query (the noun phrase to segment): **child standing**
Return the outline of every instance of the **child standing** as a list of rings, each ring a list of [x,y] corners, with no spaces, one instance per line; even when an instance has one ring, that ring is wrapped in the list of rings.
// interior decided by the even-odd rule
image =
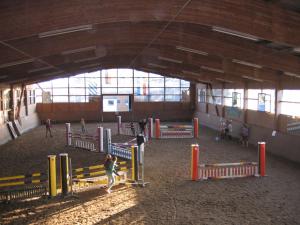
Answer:
[[[47,138],[49,132],[50,136],[50,137],[54,137],[52,136],[51,127],[51,120],[48,118],[45,123],[46,131],[46,136]]]
[[[106,159],[104,165],[107,177],[108,177],[108,188],[105,190],[109,193],[111,193],[111,189],[115,182],[115,178],[113,173],[115,169],[115,167],[114,163],[112,159],[112,157],[109,153],[106,157]]]

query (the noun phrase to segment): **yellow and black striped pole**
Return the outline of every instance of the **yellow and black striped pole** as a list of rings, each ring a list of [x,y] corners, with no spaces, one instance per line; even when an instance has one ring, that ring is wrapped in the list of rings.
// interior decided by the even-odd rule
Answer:
[[[57,194],[56,175],[56,156],[54,155],[49,155],[48,158],[48,174],[49,192],[49,197],[55,197]]]
[[[66,153],[61,153],[60,155],[59,153],[60,159],[60,181],[62,193],[63,197],[64,196],[68,195],[69,191],[69,163],[68,154]]]
[[[136,146],[132,146],[131,148],[131,152],[132,168],[132,180],[134,181],[138,181],[138,173],[139,169],[138,166],[139,168],[138,157],[138,147]]]

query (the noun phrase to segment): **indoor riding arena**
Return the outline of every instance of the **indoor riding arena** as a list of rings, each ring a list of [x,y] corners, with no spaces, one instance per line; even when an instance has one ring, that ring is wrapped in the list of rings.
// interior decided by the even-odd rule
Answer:
[[[300,225],[300,2],[296,0],[240,0],[179,0],[67,1],[1,0],[0,5],[0,224],[47,224],[51,225],[72,224],[200,225],[283,225]]]

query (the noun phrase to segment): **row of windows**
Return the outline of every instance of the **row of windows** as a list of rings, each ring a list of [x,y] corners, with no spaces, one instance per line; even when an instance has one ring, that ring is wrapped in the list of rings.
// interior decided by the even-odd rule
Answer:
[[[130,69],[113,69],[111,70],[105,70],[89,73],[82,74],[75,76],[67,78],[58,79],[46,82],[40,83],[39,82],[39,86],[43,89],[70,87],[74,88],[91,87],[100,88],[98,87],[107,88],[112,88],[116,87],[123,88],[138,87],[142,88],[153,87],[189,87],[190,83],[187,81],[173,78],[169,78],[159,75],[151,73],[147,73]],[[124,72],[128,76],[124,76]],[[112,74],[115,75],[115,76],[110,75]]]
[[[46,102],[69,102],[73,103],[80,102],[78,103],[91,102],[98,101],[100,100],[100,96],[92,96],[78,95],[74,96],[70,95],[71,96],[66,95],[64,96],[60,95],[62,96],[55,96],[51,97],[39,96],[36,97],[36,101],[37,103]],[[147,95],[145,96],[134,96],[134,101],[139,102],[161,102],[165,101],[170,102],[189,101],[189,97],[183,97],[180,95]]]
[[[263,111],[273,113],[275,112],[275,89],[249,89],[248,92],[247,104],[247,108],[251,110]],[[300,116],[300,100],[299,98],[300,94],[300,90],[283,90],[282,95],[280,107],[281,114],[289,115],[294,116]],[[227,106],[243,108],[244,104],[244,89],[223,89],[223,105]],[[205,103],[217,104],[222,105],[222,89],[216,89],[208,90],[204,88],[198,90],[198,102]]]
[[[190,83],[187,81],[174,78],[168,78],[160,75],[138,71],[130,69],[113,69],[111,70],[104,70],[91,73],[81,74],[73,77],[58,79],[47,82],[40,83],[36,85],[37,102],[88,102],[96,100],[93,96],[98,96],[104,94],[133,94],[135,97],[135,101],[189,101],[189,91]]]
[[[10,110],[10,100],[11,90],[9,89],[5,89],[7,90],[0,90],[0,111],[6,110]],[[28,100],[28,104],[34,104],[36,103],[36,99],[35,90],[28,90],[27,93]],[[17,89],[18,90],[14,90],[15,94],[15,104],[16,106],[17,102],[21,101],[21,90]],[[25,94],[22,99],[27,96]]]

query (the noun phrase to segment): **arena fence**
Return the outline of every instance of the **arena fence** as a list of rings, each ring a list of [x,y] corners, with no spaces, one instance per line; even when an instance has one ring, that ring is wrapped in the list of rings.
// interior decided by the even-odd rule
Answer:
[[[142,133],[138,124],[139,123],[134,122],[130,123],[126,123],[122,122],[122,118],[121,116],[117,116],[117,127],[118,133],[119,135],[136,136]],[[143,134],[146,139],[147,140],[153,137],[153,119],[149,117],[146,125],[145,130]]]
[[[4,201],[7,202],[12,200],[16,200],[30,198],[34,197],[47,195],[47,181],[48,181],[46,173],[31,173],[33,174],[28,174],[6,177],[1,177],[0,180],[0,201]]]
[[[119,135],[135,136],[139,133],[139,127],[137,123],[135,122],[130,123],[126,123],[122,122],[121,116],[117,116],[117,130]]]
[[[73,190],[77,188],[82,189],[82,188],[97,185],[97,186],[106,187],[108,182],[103,163],[102,165],[97,165],[86,167],[79,168],[75,169],[72,170],[72,180]],[[119,168],[118,172],[119,176],[115,177],[118,179],[116,179],[117,183],[122,184],[126,183],[127,179],[127,174],[128,170],[126,161],[123,161],[118,163],[118,168]]]
[[[33,173],[14,176],[4,177],[0,177],[0,201],[9,202],[7,201],[26,199],[36,197],[40,197],[48,195],[50,197],[55,197],[57,194],[56,171],[56,155],[48,155],[48,173],[40,172]]]
[[[227,163],[205,164],[199,164],[199,145],[191,145],[192,150],[191,161],[191,179],[195,181],[198,180],[216,179],[231,178],[237,178],[255,176],[265,176],[265,142],[258,142],[258,162],[243,162]]]
[[[92,135],[84,133],[75,133],[71,131],[71,125],[70,123],[66,123],[66,140],[67,146],[72,146],[76,148],[80,148],[88,150],[94,152],[103,152],[103,127],[97,127],[96,134]]]
[[[155,137],[158,139],[177,138],[197,138],[198,136],[198,128],[199,130],[198,122],[198,118],[194,118],[192,122],[193,123],[189,125],[179,124],[169,124],[161,125],[160,120],[161,119],[155,119]]]

